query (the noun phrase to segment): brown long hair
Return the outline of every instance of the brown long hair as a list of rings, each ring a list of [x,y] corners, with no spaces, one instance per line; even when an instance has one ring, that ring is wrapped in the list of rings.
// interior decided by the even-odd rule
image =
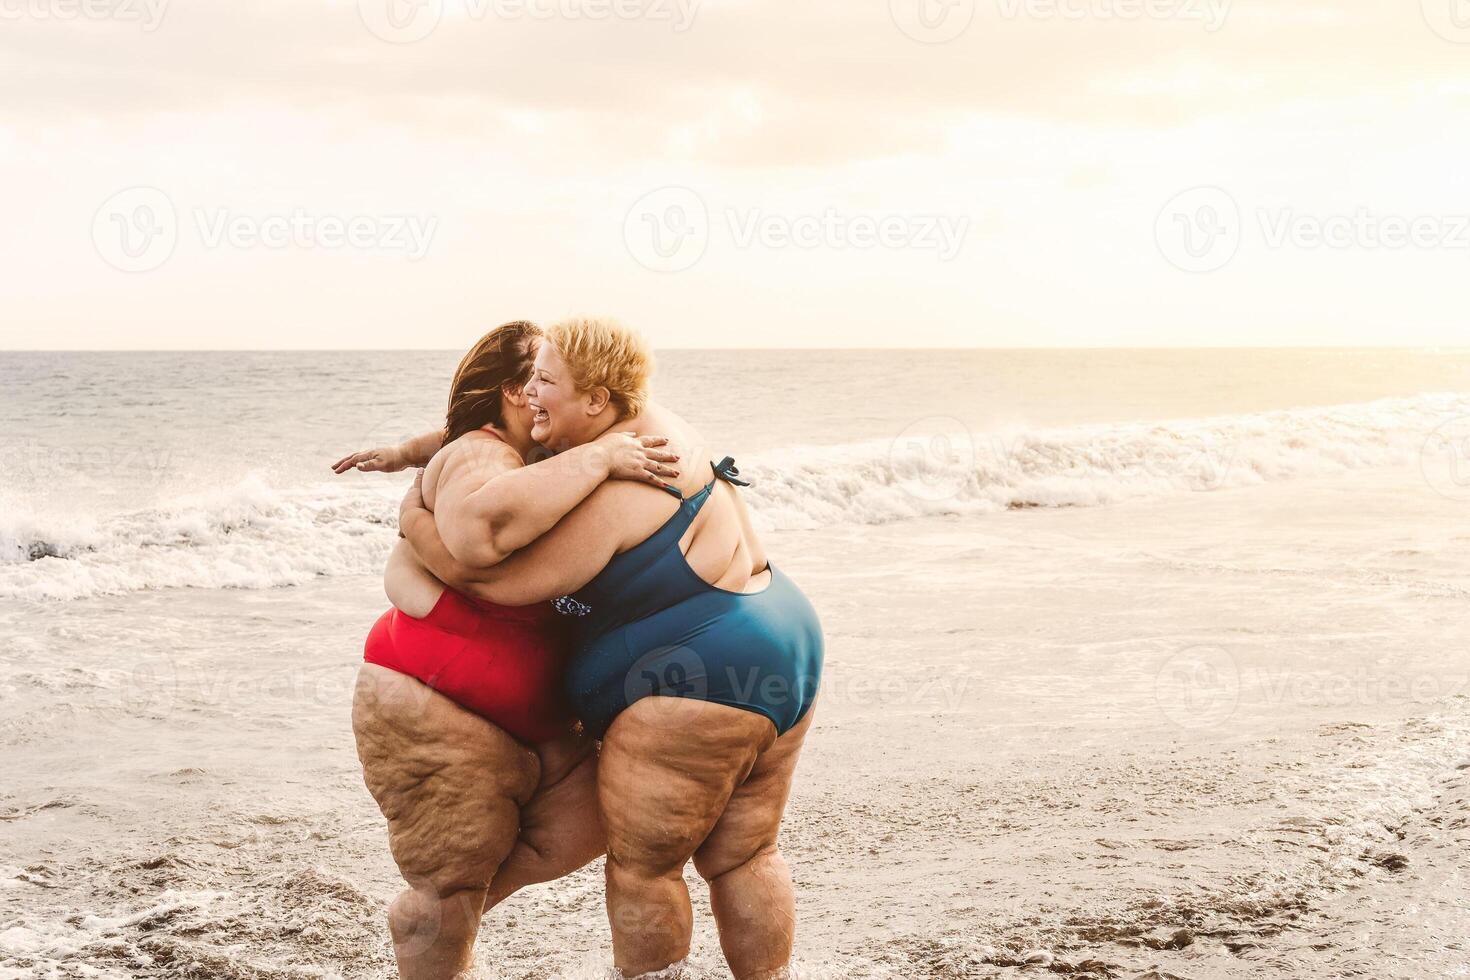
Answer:
[[[504,391],[517,389],[529,382],[538,343],[543,331],[530,321],[512,321],[492,329],[465,354],[455,372],[449,397],[445,428],[445,444],[451,442],[468,432],[490,425],[503,426],[505,421],[501,396]]]

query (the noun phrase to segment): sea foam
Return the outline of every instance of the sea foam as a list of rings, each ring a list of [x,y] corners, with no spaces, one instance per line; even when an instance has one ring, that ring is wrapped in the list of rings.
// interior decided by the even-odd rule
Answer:
[[[1431,394],[1352,405],[1286,410],[1216,418],[1048,429],[969,430],[955,420],[923,419],[893,438],[845,445],[776,448],[740,460],[742,474],[753,479],[748,498],[758,526],[769,531],[890,523],[928,516],[980,514],[1035,507],[1089,507],[1173,494],[1205,492],[1366,468],[1422,463],[1437,431],[1470,419],[1470,396]],[[0,598],[58,600],[170,587],[258,589],[298,584],[323,576],[378,572],[394,540],[401,477],[354,475],[304,486],[279,487],[254,474],[229,487],[206,488],[155,507],[112,515],[56,514],[14,505],[0,520]]]

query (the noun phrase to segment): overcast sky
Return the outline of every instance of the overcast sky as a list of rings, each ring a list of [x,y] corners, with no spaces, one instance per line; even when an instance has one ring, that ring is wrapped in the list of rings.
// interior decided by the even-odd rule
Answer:
[[[1465,345],[1470,250],[1470,0],[433,0],[0,0],[0,277],[0,348],[459,347],[503,319],[606,311],[644,329],[661,347]]]

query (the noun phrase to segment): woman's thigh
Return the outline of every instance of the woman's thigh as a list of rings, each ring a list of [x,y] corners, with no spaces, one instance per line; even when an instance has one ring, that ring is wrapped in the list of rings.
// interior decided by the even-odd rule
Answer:
[[[415,887],[431,886],[439,895],[486,887],[517,840],[520,808],[531,798],[540,779],[540,767],[536,754],[488,721],[466,710],[413,678],[369,663],[361,668],[354,697],[353,724],[365,782],[388,821],[391,851],[403,875]]]
[[[796,726],[778,738],[772,746],[760,756],[747,778],[732,794],[716,824],[694,854],[696,868],[704,879],[713,879],[741,866],[757,855],[775,847],[804,740],[812,722],[814,709],[810,709]]]
[[[598,789],[610,860],[654,874],[665,874],[682,867],[717,823],[733,793],[754,769],[760,756],[777,739],[774,725],[761,714],[693,699],[648,696],[619,714],[604,738],[599,766]]]
[[[598,758],[595,743],[584,735],[569,735],[564,738],[534,745],[540,761],[541,782],[520,813],[520,833],[517,845],[496,876],[491,891],[492,906],[523,887],[560,878],[590,863],[605,852],[605,836],[599,817],[597,801],[597,776]]]

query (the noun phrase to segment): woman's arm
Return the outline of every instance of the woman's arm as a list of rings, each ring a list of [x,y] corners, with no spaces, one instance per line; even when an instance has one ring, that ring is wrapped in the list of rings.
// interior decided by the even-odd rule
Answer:
[[[469,566],[489,568],[539,538],[608,479],[624,479],[664,486],[663,476],[677,477],[677,454],[662,448],[668,439],[615,432],[531,466],[520,466],[520,458],[504,443],[490,436],[468,436],[455,441],[436,485],[433,515],[441,542],[455,560]]]
[[[421,564],[442,583],[462,593],[471,594],[479,575],[485,571],[458,561],[445,547],[435,524],[434,514],[427,509],[422,498],[422,470],[400,505],[399,522],[399,536],[408,542]]]
[[[431,612],[445,587],[433,577],[419,562],[412,548],[406,540],[399,540],[391,553],[384,571],[383,579],[384,591],[390,603],[399,610],[415,618],[426,618]]]
[[[409,491],[400,510],[400,532],[413,547],[421,562],[436,578],[457,591],[505,605],[528,605],[574,592],[593,579],[614,556],[623,542],[617,514],[628,507],[631,493],[640,493],[631,482],[605,482],[581,505],[556,524],[554,529],[493,567],[474,566],[458,560],[443,543],[432,513],[425,509],[417,487]]]
[[[340,459],[332,465],[333,472],[339,475],[353,469],[363,472],[397,472],[408,468],[425,466],[443,446],[445,432],[441,429],[415,436],[396,446],[385,447],[354,453]]]

